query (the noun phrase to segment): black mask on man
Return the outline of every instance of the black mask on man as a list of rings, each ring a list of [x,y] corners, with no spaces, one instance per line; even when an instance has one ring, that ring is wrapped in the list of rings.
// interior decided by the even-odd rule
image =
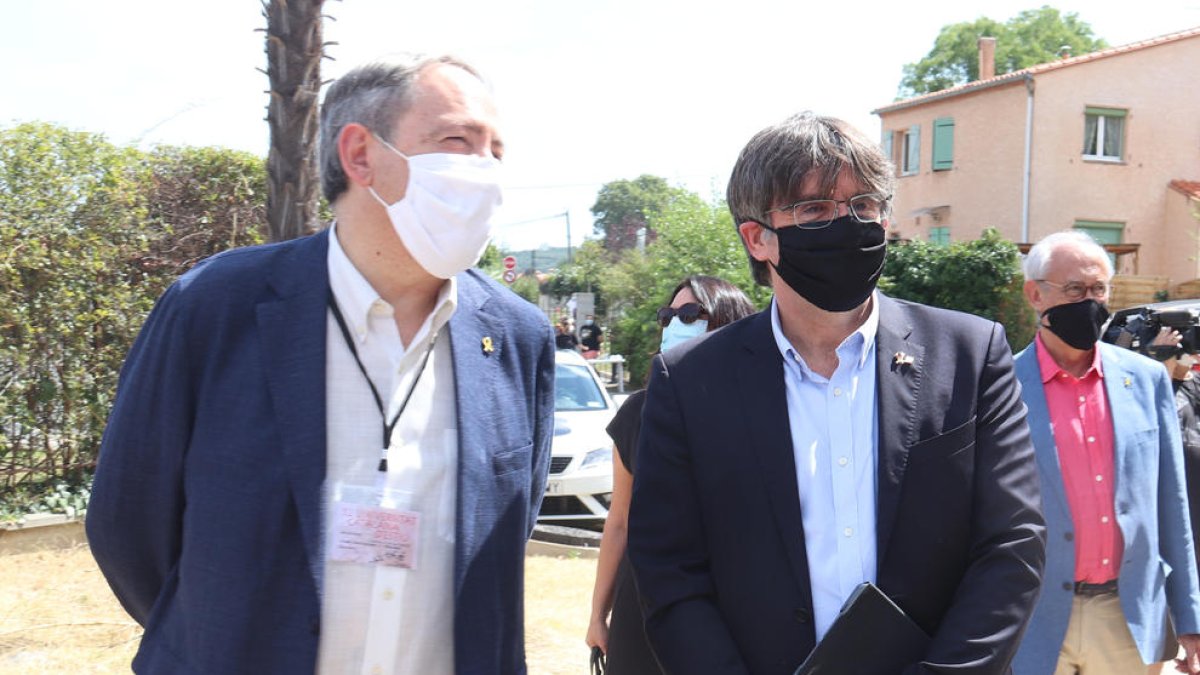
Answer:
[[[776,234],[779,242],[779,264],[773,266],[781,278],[798,294],[819,308],[831,312],[847,311],[858,307],[869,297],[882,273],[886,249],[884,230],[879,223],[859,221],[850,214],[836,219],[822,229],[804,229],[793,226],[776,229],[763,225]]]
[[[1101,336],[1101,328],[1110,315],[1107,309],[1100,303],[1090,298],[1082,301],[1058,305],[1044,311],[1043,315],[1048,321],[1047,329],[1070,346],[1079,350],[1090,350]]]

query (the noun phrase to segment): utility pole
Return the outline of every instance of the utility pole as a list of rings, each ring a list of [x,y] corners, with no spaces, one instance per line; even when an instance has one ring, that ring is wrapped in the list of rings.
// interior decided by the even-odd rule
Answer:
[[[569,209],[566,209],[562,215],[565,217],[566,223],[567,246],[568,260],[569,262],[573,262],[572,246],[571,239],[570,224]]]

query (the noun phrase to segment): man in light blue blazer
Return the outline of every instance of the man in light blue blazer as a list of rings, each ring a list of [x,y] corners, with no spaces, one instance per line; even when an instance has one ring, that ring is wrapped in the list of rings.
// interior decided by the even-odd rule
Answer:
[[[1033,247],[1025,261],[1025,295],[1040,317],[1037,338],[1014,359],[1038,462],[1047,530],[1046,566],[1042,591],[1013,665],[1016,675],[1121,674],[1141,673],[1176,654],[1175,633],[1186,651],[1185,672],[1200,672],[1197,648],[1200,644],[1200,599],[1187,506],[1181,445],[1171,385],[1163,365],[1140,355],[1099,341],[1113,270],[1106,252],[1085,233],[1075,231],[1052,234]]]
[[[500,198],[495,169],[502,147],[490,94],[473,69],[452,58],[363,66],[338,79],[325,98],[321,119],[322,184],[337,219],[333,227],[310,237],[215,255],[182,277],[161,297],[127,359],[103,443],[86,525],[93,553],[122,605],[146,630],[132,667],[138,673],[407,673],[523,674],[523,557],[544,490],[552,434],[554,351],[549,323],[537,309],[471,267],[487,243],[490,212]]]

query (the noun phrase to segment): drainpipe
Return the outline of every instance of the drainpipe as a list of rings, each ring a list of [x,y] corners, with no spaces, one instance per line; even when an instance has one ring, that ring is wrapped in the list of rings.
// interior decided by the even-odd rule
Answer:
[[[1033,124],[1034,96],[1034,80],[1031,74],[1027,73],[1024,76],[1024,81],[1027,91],[1027,102],[1025,136],[1025,149],[1023,173],[1022,218],[1021,235],[1023,243],[1030,243],[1029,221],[1030,211],[1031,163]]]

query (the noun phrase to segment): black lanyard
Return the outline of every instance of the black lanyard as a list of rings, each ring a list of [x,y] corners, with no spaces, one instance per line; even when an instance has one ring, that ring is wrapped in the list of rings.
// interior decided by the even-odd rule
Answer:
[[[381,456],[377,471],[387,472],[387,453],[391,440],[392,433],[401,415],[406,408],[425,369],[438,337],[436,333],[426,349],[419,369],[410,386],[399,409],[389,423],[387,419],[381,396],[367,372],[359,356],[353,339],[332,293],[328,301],[329,306],[340,329],[346,344],[360,370],[369,386],[375,402],[383,420],[383,432]]]

